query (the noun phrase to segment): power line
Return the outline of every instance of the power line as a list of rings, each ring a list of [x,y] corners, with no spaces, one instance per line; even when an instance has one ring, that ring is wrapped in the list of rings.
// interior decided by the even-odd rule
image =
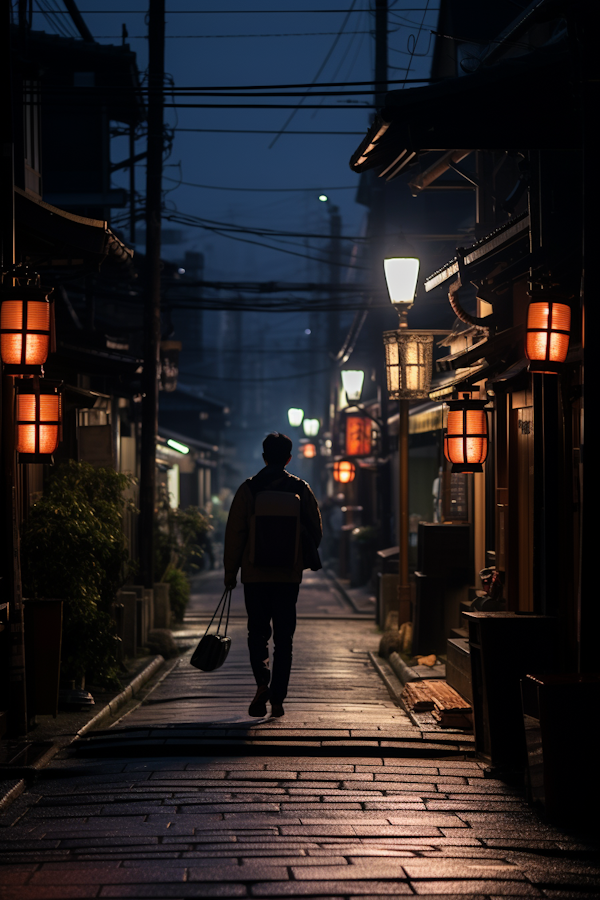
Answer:
[[[315,192],[324,191],[357,190],[358,185],[325,188],[321,187],[295,188],[264,188],[230,187],[200,184],[177,180],[168,176],[164,175],[163,178],[168,181],[175,182],[181,185],[204,189],[218,190],[239,192],[274,192],[278,193],[285,192]],[[305,237],[313,235],[301,235]]]
[[[175,132],[200,133],[218,133],[241,134],[278,134],[280,131],[272,130],[227,129],[182,128],[177,127],[171,130]],[[353,132],[347,131],[319,131],[297,130],[287,130],[285,134],[290,135],[341,136],[364,136],[364,131],[357,131]]]
[[[258,14],[271,16],[277,14],[331,14],[362,13],[365,9],[310,9],[284,10],[280,9],[260,10],[220,10],[168,10],[167,15],[247,15]],[[135,14],[146,15],[148,10],[127,10],[120,9],[116,10],[84,10],[85,15],[98,14]],[[402,12],[423,12],[423,7],[407,7],[402,9]],[[66,10],[57,10],[56,14],[66,14]],[[440,11],[436,8],[428,11]]]
[[[439,81],[441,78],[415,78],[411,79],[401,78],[382,82],[374,80],[358,81],[307,83],[296,83],[249,85],[234,85],[226,86],[222,85],[210,86],[189,85],[171,86],[164,92],[168,94],[193,91],[203,92],[208,91],[248,91],[261,90],[269,91],[290,90],[304,88],[310,89],[315,88],[345,88],[349,86],[370,87],[380,84],[399,84],[407,81],[411,83],[420,83],[424,81]],[[80,92],[81,88],[66,86],[52,86],[52,92],[61,91],[71,91]],[[142,85],[137,89],[143,93],[152,93],[155,89],[146,85]],[[102,86],[102,92],[111,90],[110,85]],[[112,90],[120,91],[121,87],[117,85]]]

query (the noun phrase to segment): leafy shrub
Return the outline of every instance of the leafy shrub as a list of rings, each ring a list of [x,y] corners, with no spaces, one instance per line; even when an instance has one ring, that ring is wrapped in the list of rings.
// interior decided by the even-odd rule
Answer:
[[[131,478],[108,468],[98,468],[71,460],[59,466],[53,473],[43,496],[32,506],[22,530],[21,555],[24,596],[64,599],[64,611],[61,674],[64,680],[80,679],[85,674],[89,681],[108,687],[118,686],[116,653],[117,642],[110,610],[118,589],[126,579],[129,566],[129,556],[122,527],[122,516],[126,502],[122,493],[131,483]]]
[[[170,568],[167,573],[164,579],[169,585],[169,598],[171,611],[175,620],[180,623],[183,621],[185,610],[189,601],[190,595],[190,583],[186,575],[181,569],[175,568]]]
[[[163,488],[159,492],[155,525],[154,545],[155,561],[155,578],[157,582],[166,582],[170,584],[170,599],[171,609],[176,620],[181,622],[190,596],[190,582],[187,576],[199,571],[204,553],[204,546],[212,529],[208,518],[198,507],[188,507],[184,509],[173,509],[169,504],[167,491]]]

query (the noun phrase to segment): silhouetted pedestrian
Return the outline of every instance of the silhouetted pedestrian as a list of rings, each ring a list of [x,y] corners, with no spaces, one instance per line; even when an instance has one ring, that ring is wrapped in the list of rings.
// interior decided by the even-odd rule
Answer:
[[[275,432],[268,435],[263,443],[264,468],[254,477],[246,480],[237,491],[230,510],[225,533],[224,562],[226,587],[235,587],[240,566],[248,620],[248,644],[251,664],[257,686],[256,694],[249,707],[249,714],[258,718],[266,715],[268,699],[271,704],[271,716],[278,717],[284,715],[283,701],[286,697],[291,668],[293,637],[296,625],[296,603],[304,568],[320,568],[317,550],[322,537],[321,517],[316,499],[308,484],[285,470],[291,460],[292,442],[286,435]],[[273,672],[269,667],[268,641],[272,633],[274,640]]]

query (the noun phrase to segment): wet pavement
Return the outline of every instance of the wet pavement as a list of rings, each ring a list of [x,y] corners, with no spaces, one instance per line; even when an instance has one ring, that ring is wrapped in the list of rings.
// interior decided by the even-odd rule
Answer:
[[[390,697],[368,656],[380,640],[372,620],[356,615],[331,582],[314,573],[300,594],[293,674],[284,719],[249,719],[246,708],[254,690],[246,652],[242,589],[235,590],[231,624],[232,650],[223,669],[204,674],[188,666],[191,647],[200,637],[220,593],[219,575],[203,577],[177,639],[190,647],[139,706],[105,730],[91,734],[60,754],[0,818],[0,900],[39,900],[43,898],[334,897],[438,896],[587,898],[600,896],[600,867],[595,837],[573,823],[568,831],[543,822],[526,803],[521,790],[485,776],[485,765],[474,756],[472,736],[455,731],[429,733],[415,727]]]

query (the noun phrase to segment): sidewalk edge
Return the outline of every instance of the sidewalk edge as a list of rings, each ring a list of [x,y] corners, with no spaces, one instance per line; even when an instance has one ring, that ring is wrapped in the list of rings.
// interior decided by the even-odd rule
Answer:
[[[387,661],[380,657],[372,651],[368,651],[368,655],[374,667],[386,686],[392,700],[396,702],[398,706],[406,711],[401,697],[403,686],[396,674]]]
[[[61,741],[59,737],[41,758],[27,768],[27,775],[13,780],[9,779],[4,784],[8,783],[10,786],[7,791],[0,796],[0,812],[4,812],[23,791],[27,785],[27,781],[35,777],[36,773],[47,765],[54,757],[60,751],[71,745],[77,739],[95,727],[106,719],[115,715],[165,663],[165,659],[159,654],[115,697],[91,719],[74,735],[66,741]]]
[[[374,620],[374,614],[372,615],[364,610],[357,607],[352,597],[351,597],[340,583],[334,572],[330,569],[324,567],[322,571],[327,580],[333,583],[335,588],[358,616]]]

